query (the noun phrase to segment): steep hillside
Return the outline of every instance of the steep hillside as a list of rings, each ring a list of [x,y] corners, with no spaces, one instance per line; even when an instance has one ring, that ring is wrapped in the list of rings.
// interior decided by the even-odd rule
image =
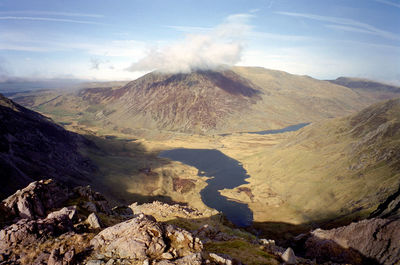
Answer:
[[[186,132],[203,132],[222,129],[230,126],[229,122],[230,118],[240,112],[248,112],[252,105],[261,99],[259,89],[247,80],[230,71],[215,72],[207,71],[200,71],[188,74],[177,74],[171,75],[152,73],[130,83],[118,90],[114,91],[112,96],[114,104],[121,107],[107,117],[115,122],[119,127],[144,127],[152,129],[159,129]]]
[[[334,119],[310,125],[294,133],[289,133],[288,138],[279,140],[277,144],[262,147],[263,143],[275,138],[258,136],[258,145],[253,152],[243,154],[228,147],[230,139],[222,143],[227,147],[221,150],[232,157],[241,161],[250,176],[248,185],[244,185],[234,190],[224,190],[222,194],[234,199],[248,203],[254,214],[254,220],[261,222],[283,222],[295,224],[301,224],[336,219],[349,220],[359,217],[367,217],[384,201],[391,212],[398,210],[398,192],[400,181],[400,99],[396,99],[374,105],[348,118]],[[384,213],[386,208],[383,204],[375,216],[389,216],[378,213]],[[255,136],[249,136],[254,142],[248,142],[255,146]],[[246,196],[242,191],[252,194],[251,198]]]
[[[89,182],[89,175],[96,169],[90,160],[80,154],[78,150],[80,146],[90,145],[90,142],[75,133],[69,132],[57,125],[47,118],[39,114],[29,110],[11,101],[0,94],[0,177],[2,185],[0,187],[0,196],[3,197],[26,185],[33,180],[37,180],[46,177],[51,177],[59,180],[65,183],[74,184]]]
[[[199,71],[186,74],[172,74],[150,73],[121,87],[95,87],[81,90],[76,93],[45,92],[17,95],[13,98],[18,102],[48,115],[60,122],[82,126],[106,133],[116,132],[146,136],[162,131],[210,134],[262,130],[280,128],[297,123],[318,121],[327,118],[349,115],[376,101],[379,95],[373,96],[342,86],[304,76],[293,75],[283,72],[254,67],[234,67],[230,70],[208,71]]]
[[[89,184],[101,191],[114,202],[129,201],[135,200],[141,202],[151,201],[155,199],[167,201],[189,202],[202,210],[207,208],[200,199],[199,191],[205,186],[205,181],[197,176],[197,170],[189,166],[168,162],[157,157],[156,153],[147,151],[142,145],[134,140],[111,139],[89,135],[84,136],[66,130],[40,114],[25,108],[0,95],[0,178],[1,182],[0,197],[3,198],[24,186],[31,181],[51,177],[72,186]]]

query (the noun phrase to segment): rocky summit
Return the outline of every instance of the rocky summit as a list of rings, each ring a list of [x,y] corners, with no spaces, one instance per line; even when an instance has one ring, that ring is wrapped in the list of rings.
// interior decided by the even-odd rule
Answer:
[[[381,264],[397,264],[400,260],[399,219],[370,219],[331,230],[317,230],[299,236],[292,241],[295,250],[277,246],[274,240],[260,239],[250,233],[236,229],[213,218],[206,218],[198,210],[180,205],[172,205],[156,202],[141,205],[121,206],[111,208],[108,201],[100,194],[87,187],[78,187],[71,189],[54,180],[35,181],[1,202],[2,218],[0,236],[0,264],[108,264],[155,264],[159,265],[188,264],[194,265],[207,264],[318,264],[322,263]],[[152,207],[157,218],[142,212],[151,212]],[[181,216],[174,220],[173,215]],[[164,222],[159,219],[170,220]]]

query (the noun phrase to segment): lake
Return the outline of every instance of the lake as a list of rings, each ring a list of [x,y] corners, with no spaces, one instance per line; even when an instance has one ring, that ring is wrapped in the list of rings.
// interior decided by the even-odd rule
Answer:
[[[165,158],[176,161],[195,167],[199,170],[198,175],[212,177],[206,181],[208,184],[200,193],[201,197],[204,204],[221,212],[233,223],[237,226],[242,227],[246,227],[251,225],[253,220],[253,214],[248,205],[230,200],[219,193],[219,190],[226,189],[232,189],[241,185],[249,183],[245,179],[250,177],[246,171],[238,161],[227,156],[218,150],[212,149],[189,149],[179,148],[160,152],[159,156]],[[310,123],[301,123],[277,130],[270,130],[255,132],[249,132],[255,134],[275,134],[299,130]]]

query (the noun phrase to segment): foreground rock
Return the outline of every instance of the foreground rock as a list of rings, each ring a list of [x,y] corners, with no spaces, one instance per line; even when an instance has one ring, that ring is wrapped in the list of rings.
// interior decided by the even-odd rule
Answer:
[[[81,206],[86,209],[90,212],[95,212],[93,213],[101,212],[107,214],[112,214],[112,211],[110,206],[107,200],[103,195],[98,192],[93,191],[90,186],[78,186],[73,189],[74,195],[76,197],[78,197],[84,199],[85,201]]]
[[[76,212],[75,207],[70,207],[68,208],[63,208],[58,211],[50,213],[46,218],[36,220],[22,219],[16,223],[11,225],[0,231],[0,253],[7,253],[14,247],[19,246],[19,247],[33,244],[40,240],[51,237],[54,237],[73,230],[73,224],[72,220],[74,219]]]
[[[198,238],[194,238],[190,233],[182,229],[169,225],[159,223],[152,217],[142,214],[132,219],[108,228],[99,233],[91,242],[96,252],[102,254],[111,259],[143,260],[168,260],[177,259],[197,253],[202,252],[202,244]]]
[[[281,253],[277,253],[259,244],[252,235],[224,225],[219,218],[211,218],[195,209],[177,204],[173,205],[157,202],[141,205],[121,206],[111,209],[107,200],[89,187],[77,187],[71,190],[53,180],[45,180],[35,182],[6,199],[0,205],[0,221],[4,226],[0,232],[0,264],[37,265],[42,264],[61,265],[84,264],[106,264],[193,265],[208,264],[212,265],[233,264],[240,264],[243,257],[245,263],[264,264],[277,264]],[[159,219],[193,230],[193,233],[171,224],[161,222],[146,213],[152,213]]]
[[[335,229],[327,230],[318,229],[313,231],[310,236],[305,242],[306,257],[311,258],[316,258],[318,262],[334,261],[337,262],[346,262],[354,264],[374,263],[385,264],[400,264],[400,220],[380,219],[365,220]]]
[[[50,179],[51,180],[41,180],[30,183],[26,188],[19,190],[14,194],[2,201],[3,207],[3,211],[10,217],[25,218],[32,219],[44,217],[48,210],[60,207],[68,198],[68,193],[67,189],[58,183]]]

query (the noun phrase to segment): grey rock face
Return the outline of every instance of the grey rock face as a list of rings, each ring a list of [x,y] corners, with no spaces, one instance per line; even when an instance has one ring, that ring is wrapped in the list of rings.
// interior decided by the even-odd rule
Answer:
[[[16,192],[2,202],[6,211],[12,216],[15,217],[32,219],[44,217],[47,211],[61,206],[68,198],[68,190],[59,183],[51,179],[49,180],[43,180],[32,182],[25,188]]]
[[[331,260],[337,262],[348,262],[354,264],[361,264],[368,261],[374,261],[383,264],[396,264],[400,262],[400,220],[380,219],[371,219],[353,223],[347,226],[329,230],[318,229],[311,232],[311,236],[305,241],[306,256],[310,258],[317,258],[318,261],[327,261]]]
[[[93,191],[90,186],[78,186],[73,189],[73,190],[76,195],[85,199],[89,201],[84,204],[81,206],[92,212],[102,212],[106,214],[112,214],[112,211],[110,206],[108,202],[105,197],[98,192]]]
[[[296,257],[293,250],[291,248],[287,248],[285,252],[281,255],[282,260],[286,263],[289,264],[296,264]]]
[[[58,211],[50,213],[46,218],[37,220],[21,219],[16,223],[9,226],[0,231],[0,253],[5,253],[17,245],[29,245],[36,242],[40,238],[55,236],[57,236],[63,233],[73,230],[72,218],[74,217],[76,210],[74,207],[66,207]]]
[[[93,229],[97,229],[102,228],[101,223],[99,219],[95,213],[91,213],[88,217],[87,220],[86,220],[89,225],[89,227]]]
[[[109,258],[120,258],[132,260],[141,260],[152,259],[150,260],[162,259],[167,256],[168,259],[183,257],[202,251],[202,245],[200,241],[195,239],[190,233],[182,229],[156,222],[153,217],[142,214],[134,218],[105,229],[92,239],[91,243],[96,251],[102,253]]]

